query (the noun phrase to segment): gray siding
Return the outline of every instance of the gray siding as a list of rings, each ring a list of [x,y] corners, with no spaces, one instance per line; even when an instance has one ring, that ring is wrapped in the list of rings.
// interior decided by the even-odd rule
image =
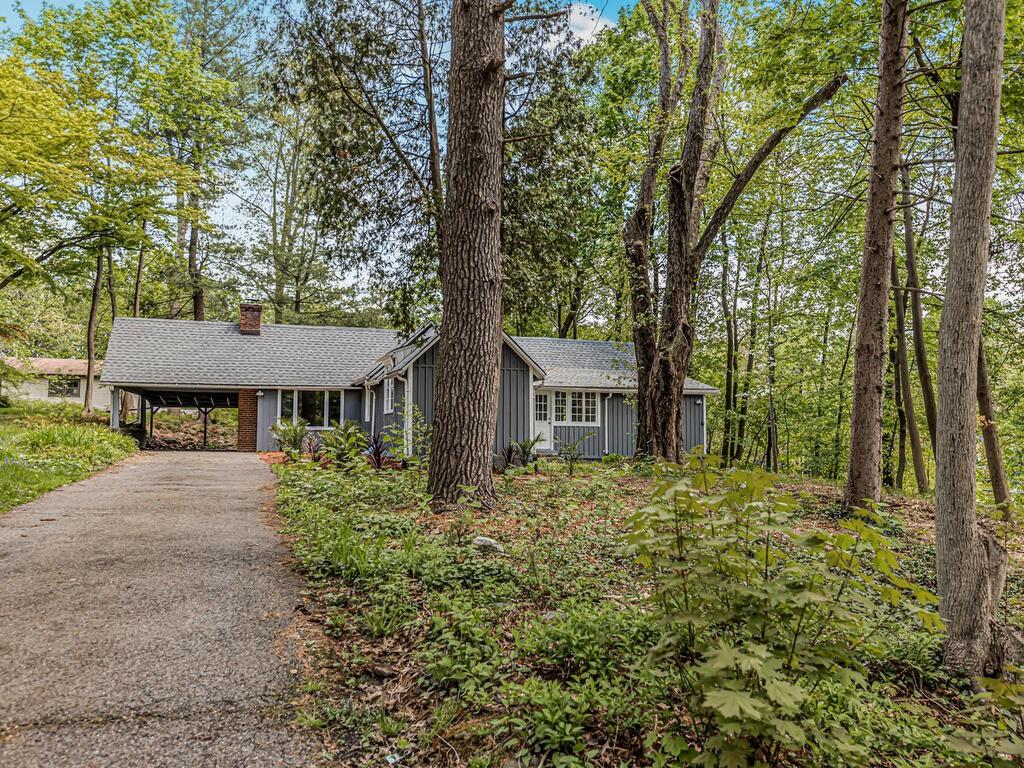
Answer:
[[[608,453],[617,454],[624,456],[632,456],[635,450],[636,409],[633,399],[620,394],[614,394],[606,398],[605,412],[602,424],[602,430],[607,433],[606,444]]]
[[[362,398],[363,394],[363,389],[346,389],[344,396],[344,409],[343,418],[347,421],[355,421],[361,424],[364,415]]]
[[[528,366],[507,344],[503,344],[502,349],[497,426],[494,447],[495,455],[500,456],[505,447],[511,442],[529,438],[531,423],[532,374]]]
[[[435,386],[437,346],[434,345],[423,353],[413,364],[412,380],[413,394],[413,403],[421,413],[425,424],[431,424],[433,420],[433,413]]]
[[[372,388],[375,394],[374,417],[374,435],[379,434],[383,435],[392,424],[402,424],[402,401],[404,397],[404,384],[395,378],[394,401],[394,411],[390,414],[384,414],[384,386],[382,382]],[[367,430],[370,425],[364,425]]]
[[[264,389],[262,397],[258,397],[257,412],[257,424],[256,447],[257,451],[268,451],[277,449],[276,441],[270,430],[277,421],[278,405],[278,389]]]
[[[705,425],[704,420],[704,400],[702,395],[685,395],[682,412],[684,443],[687,451],[704,444]]]
[[[589,434],[580,446],[583,458],[592,459],[599,459],[603,454],[603,436],[600,428],[596,426],[556,426],[554,428],[554,447],[555,453],[564,444],[573,442]]]

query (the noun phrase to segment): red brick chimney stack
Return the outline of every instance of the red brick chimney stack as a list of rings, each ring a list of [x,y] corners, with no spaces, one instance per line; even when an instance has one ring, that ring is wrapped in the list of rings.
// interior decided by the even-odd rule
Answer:
[[[260,335],[261,329],[261,323],[262,307],[261,303],[248,302],[240,304],[240,332],[244,335]]]

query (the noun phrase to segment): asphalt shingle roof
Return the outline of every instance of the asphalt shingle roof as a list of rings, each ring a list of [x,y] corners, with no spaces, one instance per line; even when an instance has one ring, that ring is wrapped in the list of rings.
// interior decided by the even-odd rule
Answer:
[[[512,337],[545,371],[544,387],[634,389],[636,385],[635,358],[632,343],[610,341],[580,340],[537,337]],[[687,377],[685,388],[691,392],[718,392],[715,388]]]
[[[156,387],[309,387],[324,388],[350,386],[371,371],[388,375],[414,359],[437,331],[431,327],[423,329],[422,339],[416,333],[404,347],[400,333],[387,329],[264,324],[259,335],[241,335],[238,323],[130,318],[117,318],[114,323],[100,380],[104,383]],[[529,337],[514,337],[514,341],[545,371],[544,387],[626,389],[636,388],[632,343]],[[714,393],[717,389],[687,378],[687,391]],[[386,355],[395,355],[395,365],[380,364]]]
[[[114,322],[101,382],[143,385],[223,387],[336,387],[350,385],[398,342],[398,332],[384,329],[263,324],[259,335],[242,335],[237,323],[202,321],[119,318]]]

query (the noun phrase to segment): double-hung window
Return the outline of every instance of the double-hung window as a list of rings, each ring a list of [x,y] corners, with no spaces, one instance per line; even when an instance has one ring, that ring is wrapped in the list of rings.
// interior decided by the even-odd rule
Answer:
[[[585,391],[554,391],[554,412],[555,422],[562,425],[595,425],[599,424],[598,393]]]
[[[391,414],[394,410],[394,378],[386,378],[383,383],[383,394],[384,398],[383,411],[386,414]]]

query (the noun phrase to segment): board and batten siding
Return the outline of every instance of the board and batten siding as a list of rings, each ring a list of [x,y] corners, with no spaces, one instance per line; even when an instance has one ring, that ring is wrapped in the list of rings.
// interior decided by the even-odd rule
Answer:
[[[681,416],[683,421],[682,429],[685,449],[689,451],[705,443],[705,420],[704,395],[684,395],[684,402]]]
[[[278,402],[279,392],[275,389],[264,389],[262,396],[257,398],[257,418],[256,451],[267,451],[276,450],[278,446],[271,429],[276,424],[278,415]]]
[[[523,441],[529,437],[532,424],[532,373],[527,363],[504,342],[502,346],[497,423],[494,446],[495,457],[501,456],[504,449],[509,443]]]
[[[584,438],[580,446],[583,458],[590,459],[600,459],[603,455],[603,439],[602,428],[597,425],[554,425],[554,449],[556,453],[562,445]]]
[[[632,398],[619,394],[614,394],[603,398],[605,402],[605,412],[602,421],[602,430],[606,432],[605,445],[608,453],[624,456],[632,456],[635,450],[636,409]]]
[[[425,424],[431,424],[433,420],[437,353],[437,344],[427,349],[412,365],[412,376],[413,403],[422,415]]]

